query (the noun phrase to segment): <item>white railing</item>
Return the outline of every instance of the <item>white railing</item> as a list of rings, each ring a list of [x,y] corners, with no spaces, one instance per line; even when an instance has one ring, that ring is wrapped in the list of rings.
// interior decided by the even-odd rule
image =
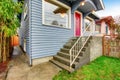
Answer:
[[[70,54],[70,69],[77,58],[84,47],[90,37],[92,33],[91,29],[90,32],[85,41],[82,45],[81,43],[83,42],[81,42],[82,38],[82,36],[79,37],[72,47],[69,52]],[[87,32],[88,28],[90,28],[92,24],[91,22],[84,31],[83,33],[83,37],[88,31]]]

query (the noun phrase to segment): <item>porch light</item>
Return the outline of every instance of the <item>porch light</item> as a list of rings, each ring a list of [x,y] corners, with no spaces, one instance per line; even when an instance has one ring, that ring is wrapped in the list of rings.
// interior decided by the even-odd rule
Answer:
[[[61,17],[64,18],[68,10],[69,9],[67,9],[63,7],[60,7],[53,11],[55,14],[60,14]]]
[[[60,13],[60,15],[63,19],[65,17],[65,13]]]
[[[95,10],[92,10],[92,14],[96,13],[95,12]]]
[[[85,4],[85,1],[83,1],[79,4],[82,6],[86,5]]]

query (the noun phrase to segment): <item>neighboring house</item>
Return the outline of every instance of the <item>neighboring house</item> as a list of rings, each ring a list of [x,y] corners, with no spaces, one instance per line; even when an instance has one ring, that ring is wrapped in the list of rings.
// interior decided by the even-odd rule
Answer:
[[[114,30],[110,29],[111,23],[112,22],[114,22],[114,18],[113,20],[112,16],[106,16],[108,17],[104,17],[96,21],[96,25],[100,27],[100,30],[99,28],[100,34],[98,34],[102,36],[107,35],[112,35],[114,33],[112,31]]]
[[[88,27],[91,22],[92,24],[88,30],[87,28],[88,33],[90,31],[95,32],[95,19],[100,19],[95,15],[91,13],[94,11],[104,10],[104,5],[102,0],[25,0],[24,5],[24,12],[22,13],[21,26],[19,30],[20,40],[20,44],[23,48],[24,50],[27,54],[29,58],[29,61],[30,65],[34,64],[36,59],[42,59],[41,62],[44,61],[46,61],[52,58],[52,56],[56,55],[58,51],[62,48],[65,43],[69,41],[72,37],[78,37],[82,36],[84,31],[86,27],[86,24]]]

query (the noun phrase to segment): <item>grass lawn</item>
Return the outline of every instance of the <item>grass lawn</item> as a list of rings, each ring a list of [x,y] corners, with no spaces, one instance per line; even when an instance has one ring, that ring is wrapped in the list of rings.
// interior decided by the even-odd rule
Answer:
[[[65,71],[62,71],[57,74],[53,79],[54,80],[120,80],[120,59],[116,58],[101,56],[103,57],[100,57],[93,61],[89,64],[84,66],[78,70],[72,73],[71,74]]]

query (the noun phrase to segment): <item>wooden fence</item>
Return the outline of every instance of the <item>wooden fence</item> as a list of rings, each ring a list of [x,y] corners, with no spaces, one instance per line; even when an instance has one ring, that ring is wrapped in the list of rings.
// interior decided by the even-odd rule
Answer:
[[[11,37],[4,37],[1,33],[0,35],[0,63],[3,62],[5,62],[9,60],[11,53],[12,55],[13,46],[11,44]]]
[[[115,40],[111,39],[111,36],[109,35],[105,35],[103,38],[103,55],[108,56],[120,58],[120,40],[114,39]]]

